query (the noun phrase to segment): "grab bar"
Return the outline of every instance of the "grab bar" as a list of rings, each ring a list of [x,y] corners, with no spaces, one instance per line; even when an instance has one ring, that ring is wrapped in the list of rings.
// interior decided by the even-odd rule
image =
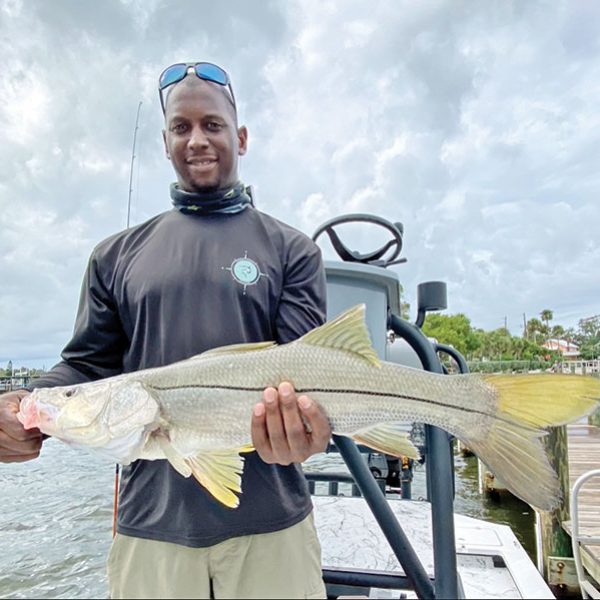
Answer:
[[[579,491],[584,484],[590,479],[594,477],[600,476],[600,469],[595,469],[581,475],[576,481],[572,490],[570,511],[572,531],[571,533],[573,554],[574,556],[577,574],[583,600],[587,600],[589,598],[600,599],[600,592],[587,578],[582,564],[580,543],[584,542],[591,545],[600,545],[600,536],[580,535],[579,529],[578,498]]]

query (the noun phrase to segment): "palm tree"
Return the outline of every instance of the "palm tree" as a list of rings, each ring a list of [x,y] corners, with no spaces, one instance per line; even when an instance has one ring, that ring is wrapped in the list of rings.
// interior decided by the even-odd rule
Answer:
[[[540,316],[541,320],[545,323],[544,341],[549,337],[550,331],[549,323],[553,318],[553,313],[550,309],[545,309],[541,311]]]
[[[540,316],[541,320],[545,323],[547,327],[549,327],[549,323],[553,318],[553,311],[552,311],[548,309],[545,309],[541,311]]]
[[[576,334],[575,335],[575,331],[572,327],[565,330],[565,331],[563,335],[564,339],[567,341],[567,351],[571,351],[571,344],[574,343]]]
[[[535,318],[531,318],[527,323],[527,327],[526,329],[527,335],[527,339],[533,340],[536,344],[537,342],[538,334],[542,332],[544,327],[541,322],[541,321]]]

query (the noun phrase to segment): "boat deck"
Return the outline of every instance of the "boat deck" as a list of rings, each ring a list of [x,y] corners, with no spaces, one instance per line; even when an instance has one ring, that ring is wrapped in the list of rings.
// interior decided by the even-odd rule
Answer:
[[[570,489],[572,489],[575,482],[581,475],[591,470],[600,468],[600,428],[592,425],[575,424],[567,426],[568,440],[569,470]],[[594,478],[585,484],[579,494],[579,512],[580,534],[600,536],[600,478]],[[581,556],[583,565],[589,573],[596,581],[600,581],[600,546],[582,544]],[[572,528],[570,520],[563,522],[563,528],[571,535]]]
[[[458,571],[466,598],[555,598],[509,527],[455,514],[456,543]],[[315,511],[315,522],[322,547],[323,569],[345,573],[359,573],[383,575],[404,575],[403,571],[365,501],[361,498],[337,496],[313,496]],[[388,503],[405,532],[429,577],[434,577],[431,522],[431,507],[428,502],[390,499]],[[370,597],[392,597],[387,589],[387,595],[379,595],[372,589]],[[415,598],[414,592],[409,591],[405,597]]]

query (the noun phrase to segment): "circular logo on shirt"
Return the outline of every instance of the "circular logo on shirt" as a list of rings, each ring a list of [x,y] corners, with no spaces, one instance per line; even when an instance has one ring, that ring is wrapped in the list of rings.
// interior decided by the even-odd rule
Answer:
[[[222,269],[230,272],[234,280],[243,286],[243,293],[245,296],[247,286],[255,285],[260,279],[262,277],[268,277],[267,273],[262,273],[257,263],[253,260],[247,257],[247,252],[245,252],[244,257],[234,259],[230,267],[222,267]]]
[[[245,285],[252,285],[256,283],[260,277],[261,274],[257,264],[253,260],[246,258],[239,258],[234,260],[231,266],[231,272],[234,279],[239,283]]]

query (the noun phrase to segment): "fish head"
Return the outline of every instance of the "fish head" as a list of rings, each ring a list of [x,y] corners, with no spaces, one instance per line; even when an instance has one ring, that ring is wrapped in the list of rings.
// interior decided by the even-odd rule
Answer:
[[[152,393],[139,381],[118,377],[83,384],[61,387],[35,389],[32,393],[23,399],[17,417],[26,429],[37,428],[43,433],[71,444],[93,447],[118,462],[126,464],[135,459],[150,432],[159,425],[159,407]]]

